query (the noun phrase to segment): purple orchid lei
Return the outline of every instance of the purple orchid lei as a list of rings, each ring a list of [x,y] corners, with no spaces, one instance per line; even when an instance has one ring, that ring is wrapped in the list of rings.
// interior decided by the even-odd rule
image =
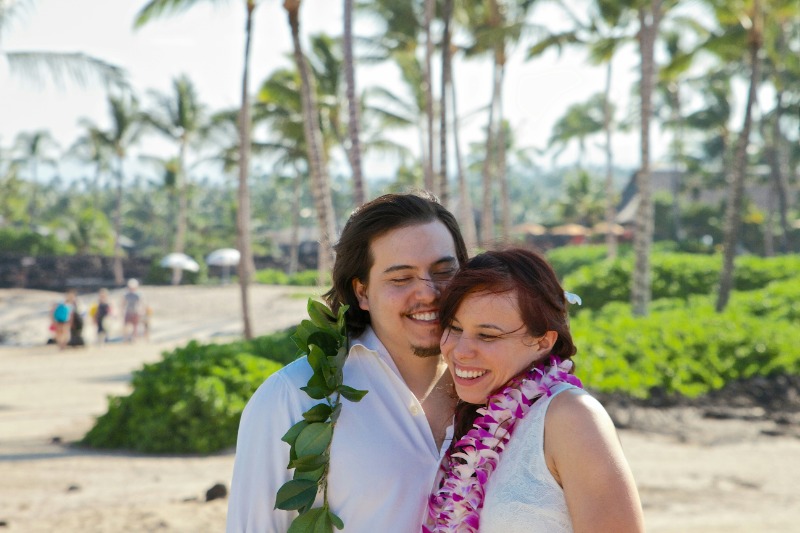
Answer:
[[[501,390],[488,398],[486,407],[479,408],[472,428],[447,453],[441,464],[437,480],[436,488],[429,498],[427,521],[422,527],[422,533],[476,533],[479,528],[480,515],[485,495],[485,487],[489,477],[493,473],[518,421],[524,417],[536,399],[543,395],[550,396],[552,387],[561,382],[582,387],[581,380],[569,373],[574,364],[569,360],[563,361],[552,354],[549,358],[549,366],[539,362],[529,371],[514,378]]]

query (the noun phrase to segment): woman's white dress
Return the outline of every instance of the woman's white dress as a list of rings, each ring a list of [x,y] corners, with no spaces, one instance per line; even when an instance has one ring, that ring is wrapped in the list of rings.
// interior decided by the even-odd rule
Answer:
[[[538,398],[526,415],[518,424],[505,450],[501,455],[498,467],[487,482],[484,506],[481,513],[479,532],[486,533],[569,533],[573,531],[563,490],[555,480],[547,467],[543,453],[545,415],[552,399],[561,392],[576,387],[561,382],[555,387],[551,396]]]

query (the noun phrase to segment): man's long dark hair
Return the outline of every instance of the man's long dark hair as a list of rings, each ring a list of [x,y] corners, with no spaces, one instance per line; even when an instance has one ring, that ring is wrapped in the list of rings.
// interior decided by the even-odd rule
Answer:
[[[361,309],[353,287],[353,280],[357,279],[364,283],[368,283],[369,272],[374,262],[371,252],[371,245],[374,240],[392,230],[438,221],[444,224],[453,238],[458,262],[462,265],[467,262],[468,255],[464,241],[455,218],[433,195],[423,192],[404,194],[389,194],[381,196],[363,205],[353,212],[345,226],[338,242],[334,247],[336,255],[332,275],[332,288],[323,296],[335,314],[342,305],[349,305],[346,315],[348,333],[351,337],[360,335],[370,323],[370,316],[368,312]]]

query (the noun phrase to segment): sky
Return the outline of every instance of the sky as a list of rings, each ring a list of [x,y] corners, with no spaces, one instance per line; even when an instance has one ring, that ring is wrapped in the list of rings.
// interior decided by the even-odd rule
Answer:
[[[1,35],[0,47],[4,52],[21,51],[83,52],[126,69],[130,83],[145,102],[147,90],[169,91],[173,77],[185,72],[195,84],[200,98],[212,111],[239,106],[242,65],[244,16],[243,2],[237,0],[209,5],[213,2],[200,2],[186,13],[157,19],[143,28],[133,30],[133,19],[146,0],[40,0]],[[505,113],[517,137],[518,146],[545,148],[552,126],[569,105],[587,100],[590,95],[603,90],[604,68],[588,66],[582,52],[549,53],[541,59],[524,62],[524,48],[518,48],[510,58],[504,96]],[[0,56],[0,147],[8,148],[19,132],[48,129],[64,149],[73,143],[80,133],[78,121],[85,117],[102,126],[108,126],[106,95],[100,86],[80,87],[71,82],[60,88],[50,82],[41,88],[17,76],[10,77],[4,57]],[[280,0],[264,0],[255,12],[251,70],[251,90],[276,69],[291,66],[291,40],[284,10]],[[456,63],[459,113],[462,118],[462,148],[481,139],[486,115],[473,113],[489,102],[491,93],[491,69],[488,61]],[[322,31],[334,35],[341,34],[341,2],[332,0],[306,0],[301,9],[301,31],[303,36]],[[615,61],[614,96],[617,107],[625,110],[630,104],[630,88],[638,77],[635,50],[629,48]],[[639,162],[639,143],[636,134],[618,135],[615,145],[615,161],[619,165],[634,168]],[[358,89],[392,80],[394,75],[389,67],[358,67],[357,76]],[[356,21],[356,34],[370,34],[374,28],[364,19]],[[602,153],[599,147],[590,149],[589,158],[601,165]],[[665,142],[657,137],[653,143],[656,160]],[[559,23],[553,12],[543,12],[542,19]],[[558,161],[567,165],[575,156],[567,152]],[[141,150],[159,151],[156,145]],[[419,143],[409,142],[412,149]]]

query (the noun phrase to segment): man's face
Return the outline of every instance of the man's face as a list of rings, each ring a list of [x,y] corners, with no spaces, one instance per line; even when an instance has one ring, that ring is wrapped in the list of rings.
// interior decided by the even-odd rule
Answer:
[[[354,280],[354,289],[358,299],[360,308],[370,313],[371,324],[378,337],[394,358],[416,355],[421,356],[438,355],[440,334],[438,317],[440,292],[444,284],[450,281],[458,267],[456,252],[453,239],[445,225],[438,221],[393,230],[373,240],[371,244],[371,254],[374,261],[367,280]]]

